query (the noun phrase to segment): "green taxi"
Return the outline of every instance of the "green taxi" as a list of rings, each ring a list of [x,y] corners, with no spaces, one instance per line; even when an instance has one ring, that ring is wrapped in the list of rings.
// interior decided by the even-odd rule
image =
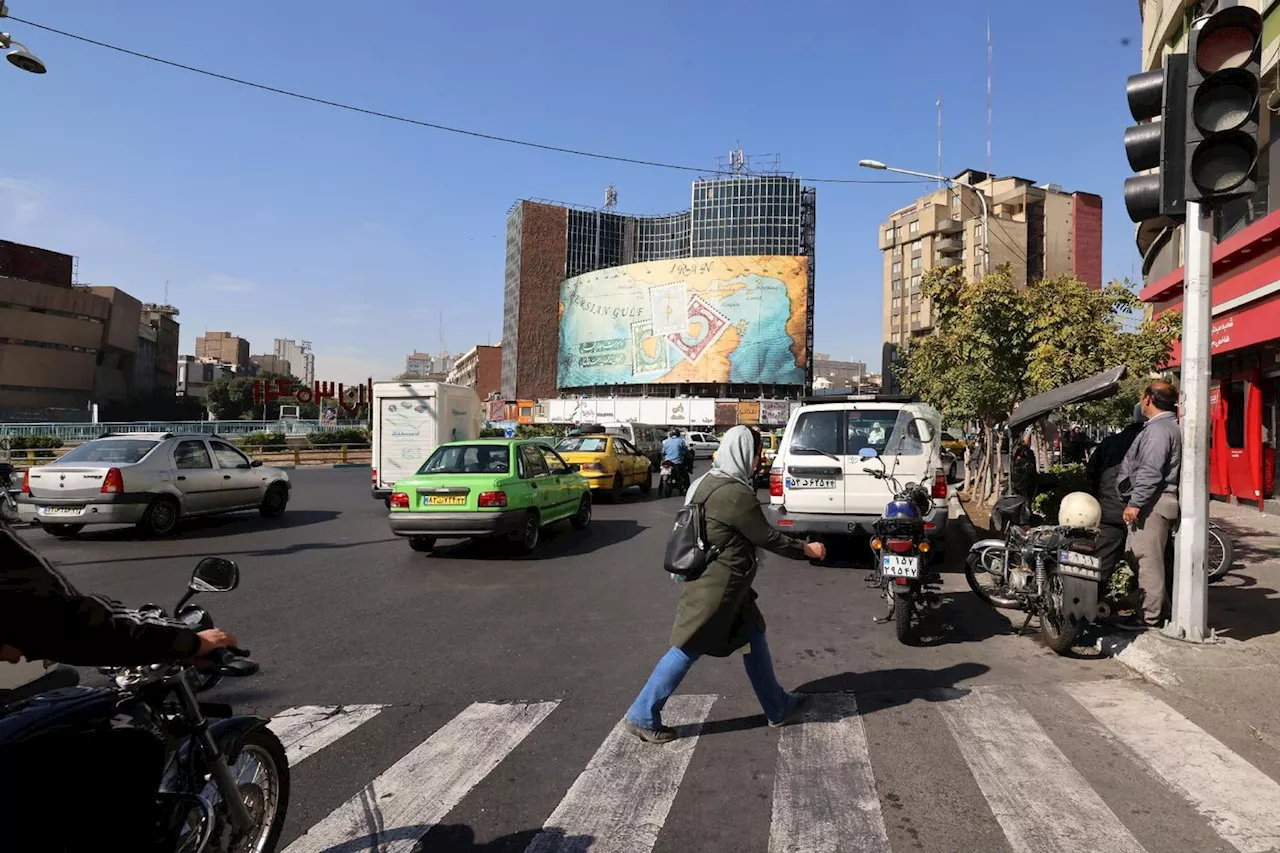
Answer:
[[[438,538],[504,538],[526,554],[536,549],[543,527],[567,519],[576,530],[586,529],[592,518],[592,504],[588,481],[553,449],[535,440],[481,439],[441,444],[412,477],[394,483],[390,500],[389,524],[392,534],[407,538],[413,551],[430,552]]]

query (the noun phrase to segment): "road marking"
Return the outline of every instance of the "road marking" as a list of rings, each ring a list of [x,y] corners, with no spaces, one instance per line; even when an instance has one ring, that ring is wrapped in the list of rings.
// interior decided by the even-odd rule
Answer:
[[[338,740],[377,715],[384,706],[378,705],[341,705],[337,706],[300,706],[284,711],[272,718],[268,726],[279,738],[285,747],[289,766],[294,767],[306,758]]]
[[[669,700],[662,713],[664,724],[685,729],[677,740],[663,745],[642,742],[618,723],[604,741],[525,852],[530,853],[650,853],[669,812],[698,741],[698,733],[717,697],[713,695],[676,695]]]
[[[1143,848],[1027,711],[1011,698],[990,688],[972,688],[967,695],[936,704],[1014,853],[1143,853]]]
[[[801,720],[781,730],[776,766],[769,853],[841,853],[845,851],[891,851],[872,769],[864,727],[853,696],[847,693],[813,697]]]
[[[1280,848],[1280,785],[1163,701],[1123,683],[1097,682],[1067,685],[1063,688],[1147,764],[1154,773],[1182,794],[1209,821],[1215,832],[1241,853],[1268,853]]]
[[[523,704],[474,703],[289,846],[284,853],[319,853],[339,848],[346,853],[410,853],[431,827],[437,824],[528,735],[557,706],[558,702]]]

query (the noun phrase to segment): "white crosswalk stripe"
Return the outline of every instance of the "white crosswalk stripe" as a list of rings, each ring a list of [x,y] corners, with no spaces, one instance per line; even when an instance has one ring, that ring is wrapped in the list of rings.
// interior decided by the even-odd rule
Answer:
[[[1038,689],[1032,697],[1016,688],[982,687],[936,691],[924,712],[937,721],[937,734],[956,747],[947,770],[928,780],[930,796],[942,796],[946,785],[991,812],[949,829],[957,849],[990,850],[1001,834],[1012,853],[1132,853],[1181,848],[1177,826],[1189,827],[1208,842],[1215,834],[1238,853],[1280,851],[1280,784],[1159,698],[1132,683],[1107,681]],[[285,852],[408,853],[528,738],[538,751],[551,742],[536,730],[560,702],[472,703],[286,847]],[[879,742],[901,736],[881,714],[864,717],[853,694],[814,695],[800,720],[778,731],[773,773],[768,840],[768,853],[832,853],[851,850],[890,853],[897,844],[915,848],[902,822],[888,829],[868,738],[878,731]],[[664,745],[644,744],[617,723],[530,841],[524,853],[652,853],[673,810],[698,809],[697,801],[678,799],[717,695],[676,695],[664,709],[664,722],[681,729],[681,738]],[[389,709],[371,705],[299,706],[278,713],[269,724],[285,744],[291,766],[307,773],[341,772],[326,749],[346,737],[384,738],[390,727],[361,728]],[[1144,822],[1115,784],[1132,785],[1133,774],[1161,781],[1166,808],[1185,800],[1186,814]],[[1089,782],[1064,751],[1088,755],[1071,741],[1083,737],[1097,740],[1097,753],[1118,764],[1111,775],[1092,773]],[[1067,722],[1045,710],[1053,694],[1076,711]],[[886,766],[890,783],[903,772]],[[889,804],[900,808],[900,797],[889,793]],[[751,809],[764,802],[753,798],[742,803]]]

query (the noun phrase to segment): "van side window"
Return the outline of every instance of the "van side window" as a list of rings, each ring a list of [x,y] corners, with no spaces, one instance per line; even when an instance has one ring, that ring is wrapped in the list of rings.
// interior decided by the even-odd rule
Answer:
[[[839,456],[844,454],[844,440],[846,412],[842,410],[802,412],[796,423],[790,443],[789,452],[794,455],[813,456],[832,455]]]

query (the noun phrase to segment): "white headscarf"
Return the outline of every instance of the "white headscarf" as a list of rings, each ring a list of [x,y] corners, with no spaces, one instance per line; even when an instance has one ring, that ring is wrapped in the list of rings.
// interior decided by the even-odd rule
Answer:
[[[752,487],[752,478],[755,472],[757,460],[754,437],[750,429],[745,426],[735,426],[726,433],[717,453],[715,462],[708,473],[694,480],[686,494],[686,506],[691,502],[699,486],[706,477],[719,477],[732,479]]]

